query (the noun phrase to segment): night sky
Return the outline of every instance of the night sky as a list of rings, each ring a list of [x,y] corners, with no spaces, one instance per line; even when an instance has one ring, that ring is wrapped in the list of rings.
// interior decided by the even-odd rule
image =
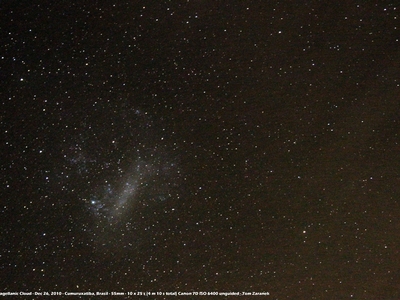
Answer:
[[[0,60],[1,108],[1,202],[0,291],[243,291],[270,292],[268,299],[398,299],[400,295],[400,106],[400,7],[393,1],[224,1],[198,0],[176,1],[4,1],[0,4],[1,26]]]

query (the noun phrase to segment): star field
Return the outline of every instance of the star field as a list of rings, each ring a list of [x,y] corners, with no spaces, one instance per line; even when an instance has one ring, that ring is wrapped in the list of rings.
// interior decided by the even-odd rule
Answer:
[[[0,54],[1,86],[1,204],[0,291],[213,291],[228,292],[244,291],[269,292],[272,299],[394,299],[400,296],[400,208],[399,204],[400,98],[399,5],[391,1],[350,1],[334,3],[311,1],[302,4],[289,1],[188,1],[122,1],[118,2],[22,1],[3,3],[0,10],[2,16]]]

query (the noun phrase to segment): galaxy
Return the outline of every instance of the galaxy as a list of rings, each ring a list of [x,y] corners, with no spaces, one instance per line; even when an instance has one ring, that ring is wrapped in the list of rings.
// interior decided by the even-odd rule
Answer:
[[[0,294],[54,292],[53,297],[71,295],[84,297],[103,293],[104,297],[154,298],[189,297],[296,299],[398,299],[400,295],[399,227],[400,129],[399,6],[395,2],[349,1],[334,3],[315,1],[210,1],[186,0],[182,1],[141,1],[110,2],[88,1],[11,1],[1,5],[0,81],[1,85],[1,199]]]

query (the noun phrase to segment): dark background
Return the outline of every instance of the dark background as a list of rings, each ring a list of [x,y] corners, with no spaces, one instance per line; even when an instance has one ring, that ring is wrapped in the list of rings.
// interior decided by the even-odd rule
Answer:
[[[0,6],[1,154],[1,239],[0,290],[5,291],[268,291],[272,299],[393,299],[400,296],[400,213],[399,58],[399,7],[391,1],[187,1],[3,1]],[[172,162],[176,169],[151,182],[151,189],[171,195],[164,201],[152,201],[148,189],[140,197],[141,205],[130,211],[126,224],[106,230],[106,245],[93,238],[94,223],[83,200],[105,180],[117,181],[116,172],[122,158],[125,170],[134,162],[138,148],[148,159]]]

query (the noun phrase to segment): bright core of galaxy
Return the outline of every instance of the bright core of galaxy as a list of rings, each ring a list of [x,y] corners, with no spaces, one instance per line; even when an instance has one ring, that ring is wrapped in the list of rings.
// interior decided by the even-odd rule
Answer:
[[[156,200],[162,201],[166,199],[170,193],[163,187],[165,192],[155,196],[151,191],[160,189],[156,187],[149,188],[149,182],[156,179],[160,174],[153,164],[138,160],[135,164],[135,167],[123,178],[114,185],[111,184],[106,181],[103,187],[100,188],[98,192],[91,195],[90,199],[84,199],[87,203],[90,210],[95,218],[100,219],[106,219],[110,225],[117,223],[123,219],[127,212],[138,202],[140,197],[146,195],[148,199],[144,199],[145,201]],[[155,182],[156,186],[159,183]]]

